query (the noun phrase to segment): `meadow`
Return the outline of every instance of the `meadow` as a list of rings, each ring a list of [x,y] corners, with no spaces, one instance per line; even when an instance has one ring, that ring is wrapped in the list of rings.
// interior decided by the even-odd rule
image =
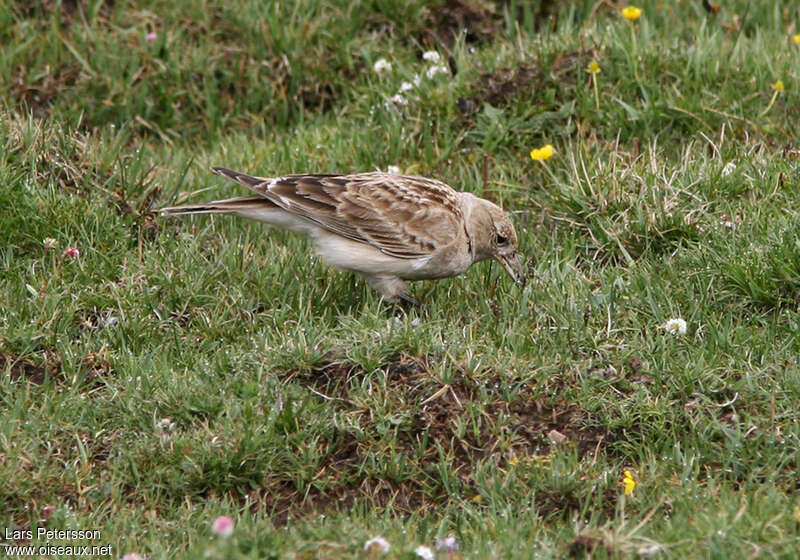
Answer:
[[[615,1],[361,0],[201,0],[41,0],[0,3],[0,546],[32,543],[22,532],[39,528],[100,531],[91,539],[48,538],[46,545],[111,545],[114,558],[416,558],[418,546],[430,547],[437,558],[796,558],[800,540],[798,463],[800,392],[800,8],[791,2],[642,0],[638,19],[626,19]],[[260,175],[383,170],[434,177],[494,201],[513,213],[530,281],[520,289],[496,263],[480,263],[458,278],[412,284],[420,308],[405,310],[384,303],[354,275],[327,268],[293,235],[232,217],[162,218],[158,207],[242,195],[241,188],[208,172],[213,164]],[[222,515],[235,523],[229,536],[212,525]],[[378,535],[392,546],[387,553],[364,544]],[[552,144],[553,157],[533,159],[530,151]]]

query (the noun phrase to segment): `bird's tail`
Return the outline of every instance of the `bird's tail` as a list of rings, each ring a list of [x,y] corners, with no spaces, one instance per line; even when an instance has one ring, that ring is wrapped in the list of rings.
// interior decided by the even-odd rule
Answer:
[[[229,214],[240,214],[249,212],[256,208],[261,208],[265,206],[272,208],[278,208],[262,196],[245,196],[199,204],[168,207],[158,210],[163,215],[206,214],[212,213]]]
[[[263,219],[263,215],[279,207],[261,195],[237,197],[200,204],[178,206],[162,208],[159,212],[164,215],[205,214],[213,213],[224,214],[232,214],[259,219]],[[268,179],[256,177],[221,167],[211,167],[212,172],[234,181],[247,188],[253,190],[256,186],[264,184]]]
[[[215,173],[238,183],[245,187],[250,188],[262,184],[270,179],[261,178],[252,176],[225,168],[221,167],[212,167],[211,170]]]

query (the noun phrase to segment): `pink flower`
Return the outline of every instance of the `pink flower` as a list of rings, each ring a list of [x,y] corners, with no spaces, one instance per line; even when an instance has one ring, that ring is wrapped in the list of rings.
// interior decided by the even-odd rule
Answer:
[[[233,534],[234,528],[234,522],[231,517],[223,515],[216,518],[212,524],[211,530],[216,535],[223,538],[228,538]]]
[[[62,254],[62,258],[67,258],[76,259],[80,257],[80,252],[78,248],[72,247],[68,247],[70,248],[65,249]]]
[[[46,505],[42,510],[42,517],[46,519],[47,518],[54,512],[56,511],[57,507],[58,506],[52,505]]]
[[[145,558],[139,554],[137,553],[129,553],[122,556],[121,560],[145,560]]]
[[[459,547],[458,543],[453,535],[450,535],[444,538],[436,540],[436,550],[444,550],[449,552],[453,552],[458,551]]]
[[[157,38],[157,33],[153,32],[149,32],[145,37],[147,42],[150,43],[154,42]]]
[[[364,549],[368,554],[375,551],[385,554],[389,552],[391,548],[390,544],[383,536],[377,536],[372,538],[365,542]]]

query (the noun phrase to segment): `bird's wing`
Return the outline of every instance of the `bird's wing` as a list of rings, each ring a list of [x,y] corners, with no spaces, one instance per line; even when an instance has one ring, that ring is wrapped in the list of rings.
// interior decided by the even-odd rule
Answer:
[[[258,178],[221,168],[214,168],[215,172],[234,180],[287,211],[310,220],[327,230],[352,240],[372,245],[384,253],[398,258],[411,259],[426,257],[465,234],[463,217],[456,192],[445,184],[431,179],[381,173],[369,173],[345,175],[298,174],[274,178]]]

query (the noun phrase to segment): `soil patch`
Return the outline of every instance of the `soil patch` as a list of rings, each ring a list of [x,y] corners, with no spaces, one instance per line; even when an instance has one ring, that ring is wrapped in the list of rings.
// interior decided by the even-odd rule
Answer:
[[[457,99],[458,110],[466,117],[470,117],[479,111],[484,102],[496,107],[501,108],[521,99],[531,99],[539,92],[552,87],[566,100],[565,94],[575,87],[582,74],[582,70],[589,62],[597,57],[597,52],[591,48],[559,54],[549,67],[544,67],[538,62],[500,69],[481,74],[472,86],[472,95]]]
[[[451,49],[459,35],[463,32],[468,43],[478,42],[491,37],[496,33],[501,20],[496,6],[490,3],[472,0],[445,0],[441,7],[431,8],[428,12],[424,28],[418,32],[419,43],[432,47],[442,44]]]
[[[0,351],[0,374],[7,373],[12,381],[24,380],[35,385],[43,385],[48,377],[60,384],[72,383],[74,381],[67,377],[59,359],[53,355],[49,354],[43,359],[37,360],[30,358],[25,358]],[[104,353],[89,353],[80,360],[78,367],[83,373],[81,388],[89,390],[102,385],[102,378],[113,373],[113,368]]]
[[[291,373],[293,378],[342,413],[356,419],[360,426],[360,434],[337,431],[327,441],[316,444],[318,453],[325,457],[312,484],[298,486],[292,478],[277,475],[268,483],[250,493],[249,502],[253,508],[264,507],[272,511],[274,523],[281,525],[291,519],[335,509],[348,509],[358,502],[370,508],[391,506],[398,510],[419,513],[438,507],[455,497],[451,495],[455,490],[461,498],[475,494],[473,474],[479,464],[491,463],[499,469],[509,469],[512,459],[548,456],[556,447],[572,447],[581,457],[595,453],[618,437],[592,425],[587,414],[574,403],[536,396],[532,387],[517,387],[513,399],[502,398],[500,388],[509,383],[496,372],[484,371],[472,376],[456,364],[448,384],[443,384],[432,371],[439,371],[440,357],[429,355],[418,358],[401,356],[388,361],[371,373],[347,360],[334,360],[331,356],[310,371]],[[376,384],[385,384],[385,397],[396,404],[397,418],[390,421],[356,405],[349,391],[353,381],[367,375],[377,375]],[[365,466],[376,457],[412,459],[420,471],[411,477],[406,470],[394,478],[373,476],[374,468]],[[579,496],[565,496],[558,492],[538,495],[534,498],[545,515],[579,509]],[[457,481],[442,482],[440,474],[443,466],[457,477]],[[366,437],[362,434],[388,433],[391,437]]]
[[[545,74],[536,63],[529,65],[522,65],[515,68],[505,68],[482,74],[479,78],[476,97],[478,102],[485,101],[496,107],[501,107],[505,105],[512,99],[524,94],[530,94],[544,84]]]
[[[450,49],[462,32],[467,43],[476,43],[493,38],[505,23],[505,11],[510,7],[508,2],[477,0],[444,0],[430,6],[425,22],[425,28],[414,35],[420,43],[429,47],[434,47],[441,44]],[[520,2],[511,16],[518,23],[523,26],[532,25],[536,30],[552,24],[552,19],[559,6],[559,2],[546,1],[523,6]]]
[[[61,25],[65,26],[69,26],[76,17],[80,19],[81,13],[88,14],[90,1],[88,0],[33,0],[29,2],[18,2],[12,3],[12,10],[17,13],[20,18],[27,19],[31,18],[42,19],[57,10],[60,10],[59,17]],[[111,12],[115,4],[115,0],[107,0],[100,5],[99,14],[107,17]]]
[[[8,371],[11,381],[16,381],[23,379],[31,383],[38,385],[43,384],[48,377],[55,378],[60,370],[60,361],[55,359],[50,360],[34,361],[28,358],[22,358],[8,354],[2,353],[0,356],[0,371]]]

